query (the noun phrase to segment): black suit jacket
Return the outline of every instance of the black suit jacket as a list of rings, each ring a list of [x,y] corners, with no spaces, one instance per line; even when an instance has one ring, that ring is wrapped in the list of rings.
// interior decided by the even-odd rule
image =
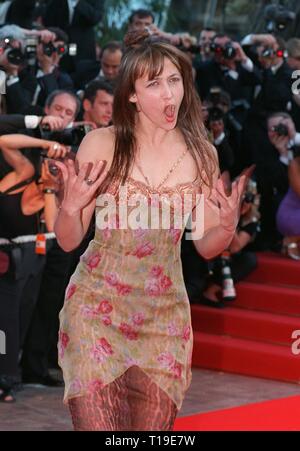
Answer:
[[[69,90],[73,90],[73,84],[69,75],[57,69],[51,74],[46,75],[40,78],[38,78],[26,69],[20,72],[19,77],[20,81],[11,85],[6,87],[6,92],[7,112],[15,114],[21,113],[22,114],[33,114],[42,115],[44,110],[44,106],[46,99],[50,93],[58,89]],[[32,105],[32,101],[35,95],[38,84],[40,87],[40,91],[38,96],[36,105]]]
[[[5,22],[8,24],[15,24],[22,27],[29,29],[32,27],[34,8],[35,10],[35,0],[14,0],[8,10],[7,13]]]
[[[200,96],[203,100],[209,94],[210,88],[217,86],[228,92],[230,95],[232,100],[236,100],[245,98],[250,101],[251,92],[247,87],[253,87],[261,83],[262,79],[260,71],[254,66],[253,72],[250,72],[243,68],[241,64],[237,64],[238,79],[236,80],[224,72],[218,63],[211,61],[199,64],[196,69],[196,82]]]
[[[96,59],[95,44],[94,26],[98,24],[102,18],[103,12],[104,0],[79,0],[74,12],[72,23],[69,23],[69,10],[67,0],[50,0],[46,9],[44,18],[44,22],[47,27],[55,26],[60,28],[67,32],[69,36],[70,42],[75,42],[77,45],[77,60],[88,59]]]
[[[25,127],[25,116],[17,114],[16,115],[6,114],[8,115],[3,114],[5,115],[0,115],[0,135],[4,134],[17,133],[20,129],[24,129]]]
[[[268,114],[272,112],[287,111],[287,106],[290,101],[291,103],[293,99],[292,90],[292,84],[294,80],[292,78],[292,70],[285,61],[274,75],[270,69],[263,71],[262,88],[253,105],[253,112],[261,115],[265,117]]]

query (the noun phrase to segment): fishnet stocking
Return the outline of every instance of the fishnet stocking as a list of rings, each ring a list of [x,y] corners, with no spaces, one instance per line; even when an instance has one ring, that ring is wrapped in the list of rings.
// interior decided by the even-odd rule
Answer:
[[[90,394],[69,400],[69,406],[75,431],[140,431],[144,430],[151,431],[163,431],[172,430],[178,409],[175,404],[164,391],[159,388],[139,367],[133,366],[127,370],[124,374],[103,388],[96,391]]]

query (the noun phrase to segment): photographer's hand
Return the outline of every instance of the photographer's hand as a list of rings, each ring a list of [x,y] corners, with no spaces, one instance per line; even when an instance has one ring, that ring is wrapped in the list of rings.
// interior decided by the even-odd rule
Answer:
[[[276,133],[272,136],[270,140],[273,145],[278,151],[280,155],[281,156],[285,157],[288,156],[288,145],[290,140],[289,136],[281,136]]]
[[[75,165],[72,160],[68,160],[66,164],[59,162],[54,163],[61,171],[64,184],[64,197],[60,208],[69,216],[77,215],[90,203],[95,196],[99,187],[107,175],[107,171],[103,169],[106,167],[106,161],[101,160],[92,165],[92,163],[84,163],[80,169],[77,176],[75,169]],[[89,173],[90,166],[91,168]]]
[[[56,35],[55,33],[48,30],[31,30],[33,31],[35,35],[39,36],[39,37],[42,42],[47,43],[55,41],[56,37]]]
[[[288,129],[288,136],[290,140],[294,140],[296,135],[296,128],[294,123],[292,119],[288,118],[284,118],[282,121],[282,122]]]
[[[275,50],[278,46],[276,38],[273,35],[269,34],[253,34],[251,37],[252,44],[255,45],[264,45],[265,47],[269,47],[274,49]]]
[[[44,140],[41,140],[41,146],[42,148],[47,150],[47,157],[50,158],[56,159],[60,158],[64,158],[69,151],[69,149],[65,146],[57,142]]]
[[[248,58],[246,54],[241,46],[238,42],[233,42],[233,46],[236,50],[236,54],[235,61],[237,62],[246,63],[248,59]]]
[[[58,130],[63,130],[64,128],[64,120],[61,118],[56,116],[52,116],[48,115],[50,116],[44,116],[41,120],[40,124],[43,128],[44,125],[47,125],[50,129],[51,131]]]

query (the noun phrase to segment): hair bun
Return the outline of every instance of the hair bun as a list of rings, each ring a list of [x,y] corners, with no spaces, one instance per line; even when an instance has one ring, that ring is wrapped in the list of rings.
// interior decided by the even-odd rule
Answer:
[[[151,36],[151,33],[147,27],[146,27],[142,30],[138,30],[128,31],[125,36],[123,41],[126,47],[135,47],[143,44],[143,43],[148,41]]]

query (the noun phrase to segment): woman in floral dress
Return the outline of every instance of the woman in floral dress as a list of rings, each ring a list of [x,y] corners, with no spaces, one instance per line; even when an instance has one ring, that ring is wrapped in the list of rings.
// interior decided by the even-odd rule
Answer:
[[[70,281],[60,319],[59,356],[65,382],[65,402],[69,405],[75,430],[171,430],[191,379],[192,335],[190,309],[183,278],[180,256],[180,241],[188,219],[193,219],[196,225],[203,228],[201,236],[193,229],[191,236],[198,252],[206,258],[213,258],[229,245],[237,225],[240,199],[245,181],[245,176],[233,184],[231,196],[227,197],[219,177],[215,150],[208,142],[201,118],[201,104],[194,89],[190,62],[182,52],[167,43],[152,41],[143,34],[135,33],[123,58],[114,101],[114,126],[89,133],[82,143],[77,156],[78,172],[71,160],[67,165],[58,162],[65,183],[64,196],[55,227],[57,239],[63,249],[69,251],[77,247],[85,234],[92,216],[96,212],[96,232]],[[153,221],[170,206],[170,226],[153,226]],[[202,206],[201,215],[196,210]],[[183,220],[178,227],[178,217]]]

